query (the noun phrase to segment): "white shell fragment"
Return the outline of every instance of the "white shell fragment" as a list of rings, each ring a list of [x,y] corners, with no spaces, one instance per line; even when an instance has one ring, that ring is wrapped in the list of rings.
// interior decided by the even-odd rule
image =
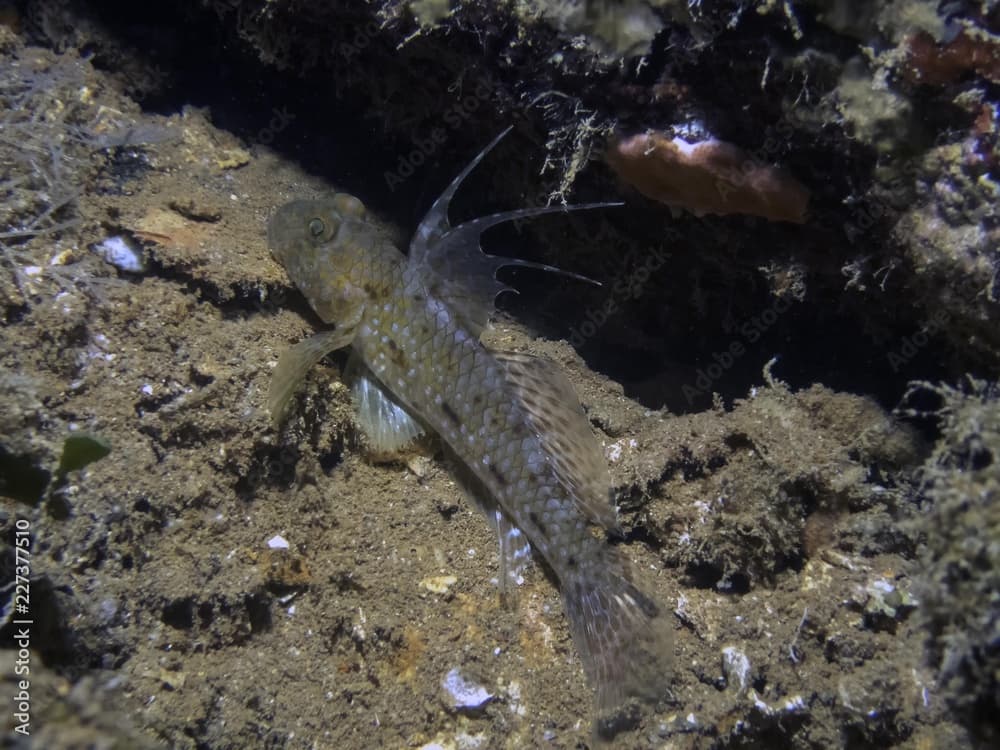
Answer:
[[[475,712],[484,708],[486,704],[493,700],[494,696],[482,686],[465,677],[457,667],[450,670],[442,680],[442,700],[448,710],[458,712]]]
[[[740,694],[744,693],[748,687],[750,672],[750,662],[745,653],[733,646],[729,646],[722,649],[722,663],[723,673],[728,684],[737,688]]]
[[[267,541],[267,546],[271,549],[289,549],[289,542],[280,535],[275,535]]]
[[[885,618],[889,620],[896,620],[901,619],[905,612],[919,605],[919,601],[907,591],[898,587],[898,585],[880,576],[863,587],[858,585],[852,597],[853,603],[862,609],[866,621],[866,625],[871,626],[870,619],[875,618]]]
[[[146,265],[143,259],[141,250],[129,239],[123,236],[117,235],[108,238],[90,247],[96,252],[108,263],[123,271],[135,273],[146,271]]]

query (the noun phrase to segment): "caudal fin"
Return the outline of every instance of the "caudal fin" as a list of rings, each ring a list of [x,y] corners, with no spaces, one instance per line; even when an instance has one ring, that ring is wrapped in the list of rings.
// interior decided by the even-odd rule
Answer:
[[[672,624],[669,611],[660,603],[644,592],[632,580],[632,575],[624,561],[617,560],[600,570],[582,570],[576,578],[565,580],[563,590],[570,627],[588,678],[596,692],[597,721],[610,718],[632,697],[652,704],[664,698],[669,683],[672,652]]]

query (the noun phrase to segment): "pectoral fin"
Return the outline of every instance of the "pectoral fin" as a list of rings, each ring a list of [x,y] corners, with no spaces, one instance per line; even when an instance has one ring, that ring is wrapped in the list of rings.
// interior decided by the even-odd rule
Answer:
[[[330,352],[350,345],[355,335],[355,327],[352,325],[316,334],[291,347],[282,353],[272,377],[268,394],[268,410],[275,428],[279,425],[291,396],[304,379],[309,370]]]

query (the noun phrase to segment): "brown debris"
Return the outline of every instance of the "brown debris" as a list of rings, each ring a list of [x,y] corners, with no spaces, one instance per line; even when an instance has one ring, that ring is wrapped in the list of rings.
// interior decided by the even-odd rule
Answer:
[[[648,197],[671,206],[686,208],[696,215],[713,214],[744,214],[758,216],[774,221],[805,222],[809,198],[809,190],[785,171],[763,163],[735,145],[711,139],[690,145],[660,133],[647,133],[613,141],[605,158],[617,175]]]
[[[304,560],[285,549],[268,549],[261,553],[258,559],[258,566],[266,582],[270,586],[285,589],[301,588],[307,586],[311,580],[311,573]]]
[[[964,74],[974,72],[994,83],[1000,83],[1000,38],[981,30],[974,32],[964,30],[946,44],[938,45],[927,32],[919,32],[908,39],[906,61],[902,68],[902,73],[907,80],[914,84],[942,85],[954,83]]]
[[[222,218],[222,211],[215,206],[205,205],[196,201],[192,197],[188,197],[183,200],[172,200],[168,202],[169,208],[188,220],[206,222],[212,223],[217,222]]]
[[[180,216],[175,212],[155,208],[148,211],[131,229],[133,234],[141,240],[188,253],[197,255],[208,239],[207,234],[198,224]]]

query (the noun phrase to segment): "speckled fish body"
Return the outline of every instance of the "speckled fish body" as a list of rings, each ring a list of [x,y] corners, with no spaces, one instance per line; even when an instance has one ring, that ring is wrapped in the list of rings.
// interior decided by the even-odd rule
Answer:
[[[332,349],[350,345],[360,374],[354,386],[361,425],[379,449],[397,448],[428,428],[438,435],[469,480],[467,484],[498,531],[501,548],[501,588],[512,587],[530,542],[557,577],[575,642],[603,713],[614,709],[628,696],[656,697],[662,694],[669,651],[668,617],[661,605],[635,585],[628,562],[593,529],[618,530],[604,457],[567,379],[552,363],[526,355],[491,351],[479,341],[498,293],[506,289],[494,279],[498,266],[537,264],[486,255],[478,248],[481,231],[502,221],[549,212],[539,209],[507,212],[451,227],[446,210],[460,182],[494,144],[490,144],[436,202],[413,240],[408,258],[392,245],[355,198],[340,193],[327,200],[293,202],[279,209],[269,225],[270,247],[322,320],[337,327],[297,346],[279,362],[271,393],[271,413],[279,415],[306,369]]]

